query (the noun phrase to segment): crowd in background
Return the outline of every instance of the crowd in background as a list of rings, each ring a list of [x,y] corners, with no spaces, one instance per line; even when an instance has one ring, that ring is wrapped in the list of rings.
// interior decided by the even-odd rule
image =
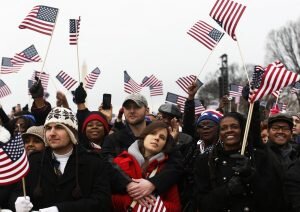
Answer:
[[[233,211],[300,211],[300,163],[299,159],[300,127],[300,113],[282,113],[273,110],[266,119],[262,119],[259,102],[255,102],[245,152],[240,154],[247,120],[244,114],[225,110],[226,98],[221,100],[217,110],[206,110],[196,117],[194,99],[198,88],[195,83],[188,87],[188,94],[183,114],[176,105],[169,103],[162,103],[157,112],[150,113],[146,98],[140,94],[130,94],[124,100],[116,119],[112,121],[112,107],[104,110],[101,104],[98,111],[90,111],[85,104],[87,94],[81,83],[73,93],[73,103],[77,105],[77,111],[71,110],[63,92],[57,92],[55,106],[45,99],[41,83],[39,79],[29,90],[34,101],[31,107],[18,105],[14,106],[12,113],[8,114],[0,107],[1,126],[0,131],[0,148],[20,134],[22,138],[29,162],[29,170],[25,178],[26,195],[21,180],[0,187],[0,208],[19,212],[36,211],[48,212],[81,211]],[[247,101],[248,95],[246,87],[243,91],[243,97]],[[6,171],[0,169],[0,174]]]

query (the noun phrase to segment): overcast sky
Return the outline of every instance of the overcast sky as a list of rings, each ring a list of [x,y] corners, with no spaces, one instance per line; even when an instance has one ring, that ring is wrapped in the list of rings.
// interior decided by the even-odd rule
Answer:
[[[186,33],[193,24],[200,20],[204,21],[220,30],[222,29],[209,17],[209,13],[215,1],[211,0],[113,0],[109,1],[99,0],[80,1],[52,0],[39,1],[35,0],[22,1],[12,0],[1,2],[0,13],[1,36],[0,43],[0,57],[11,57],[15,54],[34,44],[43,61],[51,37],[26,29],[21,30],[17,27],[35,5],[44,5],[59,8],[59,13],[48,55],[43,70],[51,75],[48,88],[50,95],[49,101],[55,106],[55,95],[56,89],[66,92],[70,104],[74,108],[70,93],[54,78],[60,70],[64,70],[78,81],[76,46],[69,46],[68,39],[69,19],[81,17],[79,45],[79,60],[81,65],[85,62],[90,73],[95,67],[100,67],[101,73],[93,90],[88,90],[88,105],[93,111],[101,103],[103,93],[111,93],[114,112],[118,110],[127,94],[124,92],[123,71],[127,70],[128,74],[136,81],[140,83],[144,76],[154,75],[164,83],[164,93],[171,92],[181,95],[186,95],[175,82],[180,77],[193,74],[198,75],[204,63],[210,54],[209,50]],[[252,0],[250,1],[242,1],[247,7],[237,27],[236,33],[245,63],[264,65],[266,36],[270,30],[280,28],[288,22],[297,20],[300,16],[299,0]],[[34,70],[42,69],[42,63],[27,63],[19,73],[0,76],[12,91],[12,95],[0,99],[5,111],[9,113],[12,106],[20,102],[23,106],[30,101],[27,91],[27,82]],[[211,55],[208,64],[199,77],[204,83],[208,74],[218,69],[221,55],[227,52],[229,64],[234,63],[243,64],[236,43],[226,34]],[[163,103],[166,96],[150,97],[148,88],[143,88],[142,92],[147,98],[150,106],[156,111],[159,105]]]

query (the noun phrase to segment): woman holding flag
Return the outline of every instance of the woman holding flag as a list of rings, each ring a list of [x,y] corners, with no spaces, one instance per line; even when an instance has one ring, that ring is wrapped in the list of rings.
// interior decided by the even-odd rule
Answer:
[[[280,166],[275,162],[273,154],[265,147],[262,144],[260,134],[260,122],[258,109],[259,103],[255,102],[254,111],[248,139],[248,143],[246,151],[244,155],[241,154],[242,140],[243,140],[246,120],[242,115],[236,112],[230,112],[223,117],[220,122],[220,138],[216,147],[206,154],[199,155],[196,161],[194,178],[195,182],[194,193],[194,209],[202,212],[211,211],[209,212],[225,211],[288,211],[285,202],[283,194],[283,183],[280,177]]]

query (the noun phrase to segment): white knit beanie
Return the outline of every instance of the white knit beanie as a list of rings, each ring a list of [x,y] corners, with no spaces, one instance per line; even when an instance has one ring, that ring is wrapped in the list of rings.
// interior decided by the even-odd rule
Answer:
[[[51,123],[55,123],[60,125],[65,128],[69,135],[73,144],[77,144],[78,143],[77,139],[78,127],[78,121],[75,114],[70,110],[66,108],[62,107],[54,107],[49,113],[45,121],[44,126],[44,127]]]

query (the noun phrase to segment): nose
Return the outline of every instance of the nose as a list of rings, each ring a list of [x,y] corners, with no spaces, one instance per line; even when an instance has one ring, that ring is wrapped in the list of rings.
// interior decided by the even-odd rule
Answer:
[[[154,138],[157,142],[159,139],[159,135],[155,135]]]
[[[29,146],[33,146],[33,142],[34,143],[31,139],[28,143]]]
[[[55,128],[53,127],[47,130],[48,131],[48,135],[51,136],[55,135],[56,133],[55,132]]]

